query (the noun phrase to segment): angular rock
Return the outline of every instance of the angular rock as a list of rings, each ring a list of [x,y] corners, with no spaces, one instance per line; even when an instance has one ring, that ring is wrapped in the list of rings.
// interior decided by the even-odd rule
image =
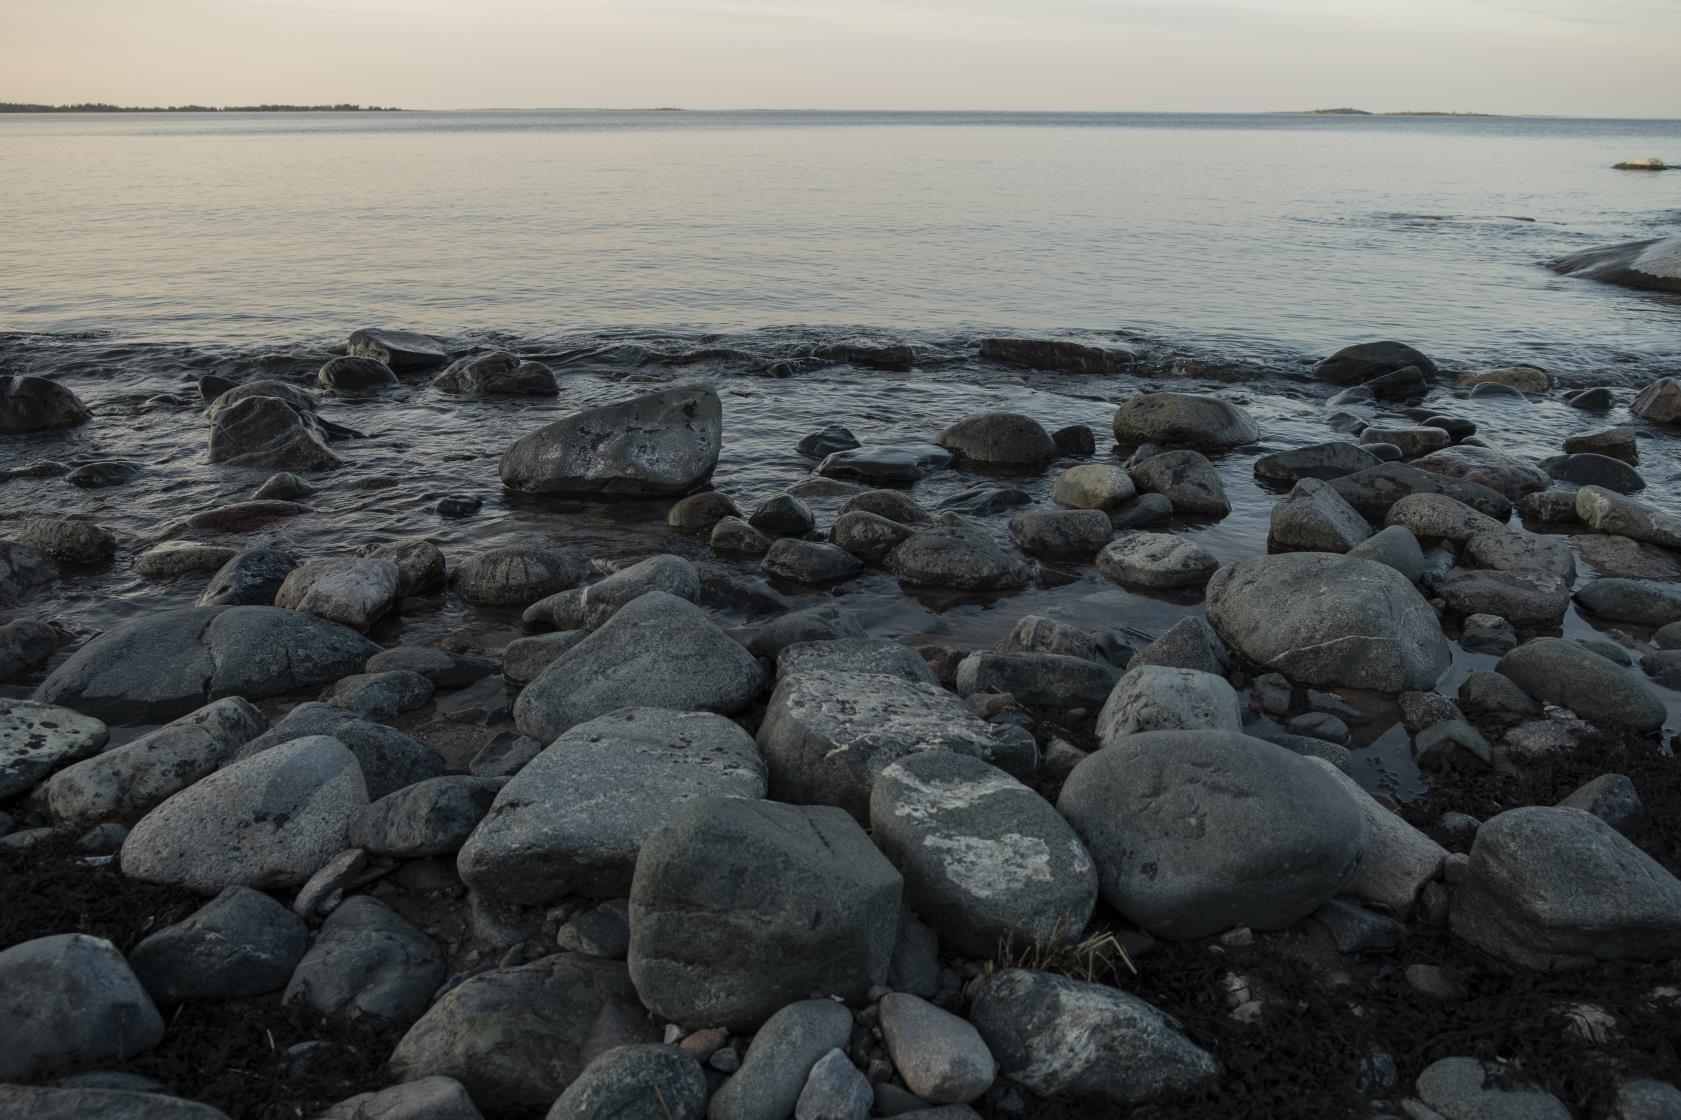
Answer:
[[[1681,383],[1672,377],[1664,377],[1643,388],[1632,401],[1631,408],[1635,415],[1650,422],[1662,424],[1681,424]]]
[[[1299,481],[1289,495],[1273,507],[1270,519],[1268,539],[1271,544],[1294,550],[1347,553],[1372,535],[1371,526],[1328,483],[1312,478]]]
[[[553,495],[597,494],[621,497],[681,496],[697,488],[712,476],[722,444],[722,404],[711,388],[692,386],[656,392],[574,413],[525,436],[504,453],[500,469],[502,484],[512,490]]]
[[[1110,665],[1083,658],[1044,652],[1005,653],[978,651],[967,656],[957,667],[956,685],[959,695],[968,696],[978,693],[1000,693],[1012,695],[1017,702],[1035,707],[1062,709],[1100,705],[1107,699],[1120,674]]]
[[[794,1120],[867,1120],[873,1103],[873,1093],[870,1082],[841,1049],[836,1048],[821,1058],[813,1067],[795,1105]]]
[[[754,1035],[738,1072],[727,1080],[714,1096],[707,1111],[711,1120],[788,1120],[814,1066],[827,1053],[847,1045],[852,1029],[852,1015],[844,1006],[828,999],[805,999],[780,1008]]]
[[[1128,670],[1146,666],[1157,666],[1198,671],[1224,677],[1229,665],[1229,654],[1219,637],[1203,619],[1191,615],[1181,619],[1126,662]]]
[[[351,355],[365,357],[381,362],[398,372],[411,372],[429,369],[443,364],[448,360],[447,353],[436,339],[418,332],[367,328],[355,330],[349,337],[346,351]]]
[[[1575,509],[1581,521],[1596,532],[1617,535],[1670,549],[1681,549],[1681,518],[1597,486],[1584,486],[1577,491]]]
[[[1346,894],[1362,902],[1381,906],[1396,914],[1406,914],[1424,885],[1436,878],[1448,854],[1442,847],[1374,799],[1354,778],[1330,762],[1322,759],[1310,759],[1311,763],[1320,767],[1335,780],[1358,806],[1366,824],[1365,850],[1355,874],[1344,889]]]
[[[1010,520],[1010,531],[1013,539],[1027,554],[1055,559],[1088,560],[1111,539],[1112,529],[1108,515],[1100,509],[1077,509],[1073,510],[1036,510],[1017,514]]]
[[[1399,525],[1384,527],[1350,550],[1347,555],[1355,558],[1373,561],[1394,569],[1410,582],[1416,583],[1422,578],[1425,568],[1424,555],[1417,539],[1411,531]]]
[[[271,548],[241,551],[229,559],[213,575],[197,602],[196,606],[272,606],[287,575],[298,566],[298,561],[289,553]]]
[[[1560,625],[1570,603],[1569,585],[1552,572],[1476,570],[1461,569],[1452,572],[1436,582],[1433,589],[1451,611],[1463,615],[1485,613],[1497,615],[1524,629],[1549,629]]]
[[[301,412],[288,402],[269,396],[250,396],[223,406],[221,400],[213,413],[206,457],[210,463],[278,470],[305,471],[331,470],[342,465],[342,460],[327,447],[321,427],[310,412]]]
[[[1389,513],[1396,503],[1410,494],[1443,494],[1502,523],[1511,515],[1511,502],[1502,495],[1481,485],[1425,471],[1399,463],[1389,462],[1381,465],[1333,480],[1331,484],[1358,512],[1374,525],[1390,524]]]

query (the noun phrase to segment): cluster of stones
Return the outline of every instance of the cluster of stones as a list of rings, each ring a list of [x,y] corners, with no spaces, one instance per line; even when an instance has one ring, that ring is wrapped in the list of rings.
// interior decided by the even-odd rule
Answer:
[[[1351,955],[1391,949],[1415,922],[1434,924],[1516,970],[1681,956],[1681,883],[1619,831],[1640,809],[1632,782],[1609,773],[1563,800],[1474,820],[1468,853],[1449,854],[1350,777],[1350,725],[1366,718],[1330,689],[1392,697],[1425,769],[1514,766],[1583,726],[1642,737],[1663,727],[1666,706],[1618,646],[1551,637],[1568,607],[1653,632],[1644,670],[1664,688],[1681,683],[1681,521],[1638,501],[1633,438],[1608,429],[1544,465],[1505,455],[1447,414],[1360,425],[1355,440],[1279,451],[1255,460],[1257,478],[1284,489],[1270,520],[1271,553],[1224,563],[1183,528],[1231,510],[1214,459],[1264,437],[1241,404],[1214,394],[1137,392],[1115,408],[1112,436],[1131,458],[1093,463],[1094,434],[1000,412],[960,418],[925,444],[866,445],[838,426],[801,440],[816,474],[746,513],[708,484],[723,445],[723,405],[711,388],[680,386],[573,413],[528,434],[502,456],[502,484],[532,495],[674,497],[667,520],[786,586],[830,587],[880,568],[908,588],[1004,595],[1077,563],[1138,591],[1201,590],[1207,606],[1136,651],[1116,637],[1030,614],[995,649],[954,651],[873,637],[837,602],[790,611],[780,592],[672,553],[596,564],[549,540],[449,557],[422,539],[329,558],[205,545],[189,533],[289,516],[309,483],[281,474],[260,499],[189,518],[134,561],[147,576],[207,575],[199,605],[144,616],[86,641],[22,700],[0,700],[0,846],[17,853],[66,835],[131,879],[202,895],[203,907],[128,949],[71,931],[0,950],[0,1112],[210,1118],[221,1114],[115,1078],[87,1088],[57,1080],[156,1048],[178,1004],[277,994],[333,1017],[374,1017],[407,1028],[389,1059],[393,1087],[340,1103],[325,1116],[864,1120],[870,1114],[960,1120],[1004,1091],[1126,1105],[1217,1086],[1227,1071],[1159,1008],[1113,987],[1035,967],[1095,929],[1122,929],[1131,946],[1316,927]],[[220,391],[211,408],[211,460],[323,470],[333,457],[312,394],[272,381]],[[404,598],[451,584],[467,603],[520,611],[531,632],[492,657],[439,645],[381,648],[365,634]],[[1515,1072],[1453,1057],[1373,1094],[1416,1115],[1570,1115]],[[901,488],[929,471],[965,465],[1038,474],[1058,464],[1049,507],[1014,513],[1004,541],[973,516],[926,511]],[[17,605],[66,565],[109,563],[116,540],[86,521],[22,521],[0,548],[0,606]],[[1413,400],[1442,375],[1423,353],[1390,342],[1340,352],[1318,367],[1346,409]],[[516,688],[508,731],[456,766],[397,726],[441,695]],[[430,339],[370,330],[320,372],[328,392],[370,392],[449,358]],[[451,363],[434,384],[447,392],[555,392],[549,370],[492,353]],[[993,339],[984,352],[997,362],[1109,373],[1130,357],[1073,344]],[[1677,567],[1576,582],[1572,549],[1510,525],[1513,514],[1582,532],[1600,561]],[[473,933],[465,956],[402,914],[404,899],[429,892],[463,899]],[[64,638],[50,625],[20,619],[0,628],[0,679],[30,674]],[[1500,661],[1444,696],[1451,635]],[[1681,387],[1666,378],[1635,399],[1651,423],[1681,421]],[[1094,751],[1036,733],[1035,711],[1091,724]],[[1471,374],[1464,387],[1549,392],[1541,370]],[[726,632],[712,607],[757,602],[764,624]],[[52,393],[13,383],[23,416],[52,413]],[[1632,1078],[1624,1088],[1676,1108],[1681,1091]],[[825,532],[805,497],[845,497]],[[315,694],[273,719],[254,702]],[[111,747],[111,728],[153,728]]]

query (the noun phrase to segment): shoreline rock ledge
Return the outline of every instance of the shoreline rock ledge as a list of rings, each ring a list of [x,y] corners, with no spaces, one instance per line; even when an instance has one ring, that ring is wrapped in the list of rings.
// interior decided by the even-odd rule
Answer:
[[[573,413],[525,436],[510,447],[501,460],[500,476],[505,488],[534,494],[633,497],[677,497],[692,492],[712,477],[722,446],[722,404],[714,389],[687,385]]]

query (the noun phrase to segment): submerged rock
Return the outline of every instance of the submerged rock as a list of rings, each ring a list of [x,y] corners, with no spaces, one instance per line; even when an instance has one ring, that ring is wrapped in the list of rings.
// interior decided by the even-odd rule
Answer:
[[[1338,351],[1315,366],[1314,372],[1322,380],[1341,386],[1351,386],[1409,367],[1416,367],[1427,377],[1433,377],[1437,371],[1435,363],[1421,352],[1407,345],[1392,340],[1353,345]]]
[[[833,478],[852,479],[875,484],[911,484],[932,471],[949,467],[955,458],[951,452],[934,445],[913,442],[899,445],[869,445],[832,453],[825,457],[816,469],[819,474]]]
[[[552,370],[543,363],[523,360],[504,350],[457,359],[432,382],[432,387],[443,392],[462,394],[550,396],[558,395],[559,389]]]
[[[1636,289],[1681,292],[1681,237],[1666,237],[1625,243],[1571,254],[1546,262],[1554,271]]]
[[[206,458],[210,463],[281,470],[317,471],[337,468],[343,463],[326,445],[322,429],[309,412],[301,412],[285,401],[269,396],[249,396],[217,408],[213,415]]]
[[[355,330],[348,338],[347,349],[348,354],[369,358],[381,362],[398,372],[411,372],[433,368],[448,361],[447,353],[437,339],[415,332],[367,328]]]
[[[1084,373],[1103,373],[1123,370],[1134,362],[1134,355],[1128,351],[1087,345],[1070,341],[1014,338],[989,338],[981,340],[979,351],[982,358],[1008,365],[1031,369]]]
[[[644,395],[574,413],[525,436],[504,453],[500,469],[503,484],[513,490],[552,495],[600,495],[622,497],[679,496],[697,488],[712,476],[722,444],[722,404],[712,388],[689,386]]]
[[[347,395],[367,395],[398,384],[396,374],[383,361],[349,354],[331,359],[321,367],[317,374],[316,383],[323,389]]]

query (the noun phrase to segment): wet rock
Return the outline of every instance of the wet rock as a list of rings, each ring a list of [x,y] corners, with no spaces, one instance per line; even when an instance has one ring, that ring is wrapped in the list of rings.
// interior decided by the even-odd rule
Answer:
[[[583,566],[575,557],[552,546],[515,544],[500,547],[466,557],[457,566],[456,585],[464,598],[476,605],[498,607],[522,607],[574,586],[584,575]]]
[[[1577,490],[1575,508],[1579,519],[1595,532],[1622,536],[1671,549],[1681,549],[1681,519],[1598,486],[1585,486]]]
[[[887,568],[903,582],[911,586],[973,591],[1004,590],[1024,586],[1030,578],[1029,566],[1020,556],[1004,551],[983,529],[962,525],[942,525],[916,532],[888,555]]]
[[[1003,364],[1030,369],[1085,373],[1119,372],[1136,360],[1129,351],[1080,344],[1073,341],[1011,338],[988,338],[980,341],[980,357]]]
[[[1552,478],[1583,485],[1595,485],[1626,494],[1645,489],[1646,482],[1639,472],[1620,459],[1589,452],[1580,452],[1546,460],[1541,464]]]
[[[1050,493],[1051,499],[1061,504],[1078,509],[1112,510],[1123,506],[1136,496],[1136,487],[1126,470],[1112,464],[1083,464],[1066,469],[1054,480]]]
[[[0,1080],[35,1080],[67,1066],[125,1061],[155,1047],[164,1035],[164,1024],[155,1006],[120,953],[109,941],[80,934],[64,934],[23,942],[0,952]]]
[[[650,591],[618,610],[602,627],[555,659],[520,695],[513,710],[519,731],[547,743],[567,728],[628,705],[732,713],[741,709],[758,693],[764,674],[750,653],[724,635],[698,607],[664,591]]]
[[[1434,591],[1452,612],[1463,615],[1486,613],[1503,617],[1517,627],[1529,630],[1555,628],[1561,624],[1570,602],[1569,585],[1551,572],[1472,570],[1460,569],[1435,582]]]
[[[1398,571],[1375,562],[1321,553],[1296,553],[1248,559],[1219,570],[1208,583],[1207,620],[1228,645],[1252,661],[1302,684],[1370,689],[1392,693],[1430,687],[1449,665],[1449,650],[1432,608]]]
[[[777,683],[756,738],[769,766],[771,795],[782,802],[841,806],[861,821],[867,819],[870,789],[885,767],[914,752],[944,749],[981,758],[1014,773],[1031,773],[1038,750],[1023,728],[982,722],[960,699],[935,686],[885,674],[814,672],[783,675]]]
[[[1484,768],[1494,765],[1493,752],[1483,735],[1468,723],[1458,718],[1433,724],[1413,736],[1412,753],[1421,770],[1436,771],[1470,760],[1475,760],[1470,764]]]
[[[53,818],[67,827],[88,827],[106,820],[133,820],[231,760],[240,747],[269,729],[268,720],[250,703],[235,696],[214,702],[151,733],[61,770],[45,782],[40,795]]]
[[[574,413],[523,437],[504,454],[500,469],[503,484],[510,489],[541,494],[598,494],[622,497],[678,496],[693,490],[711,478],[722,443],[722,405],[716,393],[707,387],[689,386],[652,393]]]
[[[1326,482],[1309,478],[1298,482],[1289,495],[1273,507],[1269,527],[1269,543],[1286,549],[1346,553],[1372,535],[1371,526]]]
[[[1139,732],[1191,730],[1242,731],[1242,716],[1238,695],[1222,677],[1200,670],[1145,664],[1130,668],[1104,702],[1097,718],[1096,734],[1105,748]]]
[[[1341,386],[1355,385],[1410,366],[1418,368],[1426,377],[1432,377],[1438,372],[1435,363],[1420,351],[1399,342],[1382,341],[1354,345],[1338,351],[1315,366],[1314,373],[1322,380]]]
[[[65,638],[58,630],[49,624],[32,619],[17,619],[0,625],[0,683],[14,681],[45,662]]]
[[[935,443],[967,461],[998,465],[1037,466],[1057,458],[1057,448],[1049,433],[1030,417],[1004,412],[989,412],[968,417],[947,427],[936,436]]]
[[[800,536],[810,532],[816,522],[811,509],[799,498],[784,493],[772,496],[759,506],[748,519],[748,525],[770,536]]]
[[[793,999],[818,991],[854,1001],[885,980],[897,934],[902,879],[856,824],[839,809],[712,797],[691,801],[642,846],[631,891],[630,971],[643,1002],[656,1013],[689,1028],[714,1025],[740,1031],[757,1025]],[[772,893],[762,889],[765,881],[778,884]]]
[[[1499,534],[1505,531],[1502,523],[1446,495],[1420,492],[1400,498],[1389,510],[1385,520],[1389,525],[1403,527],[1419,539],[1451,541],[1461,543],[1483,536]]]
[[[474,1103],[490,1115],[547,1110],[597,1055],[614,1047],[657,1041],[656,1029],[648,1023],[622,964],[570,954],[557,954],[517,967],[497,969],[472,976],[442,996],[407,1032],[391,1056],[390,1067],[400,1080],[412,1081],[438,1074],[456,1079],[466,1088]]]
[[[1502,495],[1478,484],[1424,471],[1399,463],[1385,464],[1333,480],[1331,484],[1358,512],[1374,525],[1389,524],[1389,512],[1400,500],[1411,494],[1443,494],[1484,514],[1501,524],[1511,515],[1511,502]]]
[[[1127,919],[1153,935],[1183,939],[1207,936],[1241,924],[1256,930],[1284,929],[1316,910],[1354,880],[1368,837],[1360,807],[1321,765],[1269,743],[1227,731],[1165,731],[1124,736],[1080,763],[1065,783],[1057,804],[1096,860],[1104,899]],[[1189,833],[1178,822],[1196,818],[1202,826]],[[1197,775],[1220,772],[1223,781],[1212,785]]]
[[[319,410],[319,398],[305,388],[282,381],[270,379],[259,379],[234,386],[218,394],[209,404],[205,414],[213,420],[223,411],[242,401],[259,397],[266,397],[278,400],[300,413],[313,414]]]
[[[1031,505],[1034,497],[1026,491],[1015,487],[1002,488],[987,486],[977,486],[961,492],[940,502],[939,509],[978,518],[992,515],[1008,509]]]
[[[1416,458],[1449,447],[1452,441],[1448,433],[1443,429],[1431,426],[1425,426],[1406,428],[1373,426],[1361,431],[1359,438],[1361,445],[1391,445],[1397,447],[1404,458]]]
[[[301,884],[334,855],[344,849],[349,822],[367,802],[365,783],[354,755],[337,740],[315,736],[291,742],[223,768],[161,803],[134,826],[121,851],[122,872],[131,879],[179,886],[210,896],[234,884],[270,888]]]
[[[1207,582],[1218,567],[1218,561],[1201,545],[1186,536],[1158,533],[1130,532],[1121,536],[1102,549],[1096,560],[1097,569],[1107,578],[1124,585],[1154,588],[1172,588],[1194,586]]]
[[[675,1046],[650,1044],[615,1048],[596,1057],[559,1097],[548,1114],[549,1120],[701,1120],[706,1116],[709,1084],[700,1064]]]
[[[1415,468],[1486,487],[1513,501],[1529,492],[1548,489],[1550,481],[1545,471],[1534,465],[1490,448],[1463,444],[1434,452],[1412,462]]]
[[[1171,500],[1160,494],[1143,494],[1124,506],[1109,512],[1113,529],[1124,530],[1166,523],[1172,519],[1174,509]]]
[[[1166,392],[1136,394],[1117,408],[1112,425],[1116,442],[1123,444],[1151,443],[1165,447],[1186,447],[1224,449],[1255,442],[1260,437],[1259,427],[1242,407],[1216,396]]]
[[[796,450],[799,454],[812,458],[821,459],[836,452],[856,449],[861,445],[851,430],[842,425],[833,424],[803,436],[796,446]]]
[[[932,444],[911,442],[898,445],[869,445],[850,450],[835,452],[825,457],[817,468],[817,473],[830,477],[856,480],[878,484],[911,484],[932,471],[949,467],[954,459],[952,452]]]
[[[1144,1001],[1114,988],[1037,971],[1009,969],[991,974],[977,986],[969,1017],[998,1063],[999,1074],[1042,1096],[1065,1094],[1131,1105],[1174,1090],[1190,1090],[1212,1084],[1221,1070],[1216,1059],[1183,1037],[1174,1021]],[[1126,1062],[1112,1060],[1115,1054],[1127,1054]]]
[[[306,480],[295,474],[288,472],[279,472],[267,479],[252,496],[253,500],[269,500],[296,501],[310,496],[316,493],[316,488]]]
[[[283,1001],[301,1000],[325,1016],[365,1017],[410,1024],[431,1004],[432,995],[445,976],[445,961],[433,940],[379,900],[367,895],[354,895],[335,908],[290,979]]]
[[[116,552],[117,540],[110,532],[92,523],[75,518],[28,518],[10,525],[11,536],[19,543],[37,548],[62,564],[91,565],[108,562]]]
[[[398,384],[396,374],[383,362],[375,359],[353,355],[332,358],[320,368],[316,376],[316,383],[322,389],[345,395],[368,395]]]
[[[1491,654],[1498,656],[1508,652],[1519,643],[1513,626],[1505,619],[1493,614],[1472,614],[1465,618],[1460,640],[1462,647],[1468,651]]]
[[[385,650],[369,659],[364,668],[369,674],[379,674],[398,671],[411,672],[424,677],[439,689],[455,689],[474,683],[496,671],[494,663],[480,657],[455,654],[437,648],[418,646],[400,646]]]
[[[1191,450],[1179,450],[1155,455],[1130,469],[1130,474],[1137,489],[1143,494],[1160,494],[1170,501],[1174,512],[1180,514],[1222,517],[1230,512],[1230,504],[1215,468],[1201,453]]]
[[[192,1000],[225,1000],[266,994],[284,988],[309,945],[305,923],[268,895],[241,885],[227,888],[186,919],[159,930],[137,944],[128,961],[151,996],[165,1006]]]
[[[1090,428],[1084,425],[1071,425],[1052,432],[1052,439],[1060,456],[1067,457],[1088,457],[1096,452],[1096,437]]]
[[[1528,807],[1505,811],[1484,823],[1476,835],[1465,880],[1454,893],[1450,920],[1453,933],[1488,953],[1517,966],[1535,969],[1577,968],[1599,960],[1667,959],[1681,953],[1681,882],[1605,822],[1586,812],[1568,808]]]
[[[698,571],[687,559],[669,554],[660,554],[637,562],[615,572],[605,579],[578,591],[577,619],[562,619],[557,611],[550,615],[549,621],[568,629],[579,623],[586,629],[596,630],[606,623],[620,608],[651,591],[659,591],[690,602],[700,599],[701,581]],[[526,622],[534,621],[544,604],[539,603],[526,612]]]
[[[411,372],[429,369],[442,365],[448,360],[447,353],[436,339],[416,332],[368,328],[355,330],[349,337],[346,351],[351,355],[369,358],[384,363],[397,372]]]
[[[708,1112],[710,1120],[786,1120],[793,1111],[812,1069],[823,1056],[848,1044],[853,1018],[845,1007],[828,999],[808,999],[786,1005],[771,1016],[754,1035],[738,1072],[725,1083],[712,1098]]]
[[[1380,465],[1381,460],[1367,449],[1352,443],[1330,442],[1264,455],[1255,461],[1253,470],[1256,477],[1281,482],[1295,482],[1306,478],[1330,480]]]
[[[320,697],[321,702],[346,711],[373,722],[386,722],[403,713],[421,708],[431,701],[435,690],[430,679],[412,671],[398,670],[385,672],[356,674],[343,678],[324,690]]]
[[[974,1100],[991,1087],[998,1067],[979,1032],[968,1022],[913,995],[891,992],[879,1002],[882,1035],[895,1067],[909,1089],[921,1099],[936,1104],[966,1103]]]
[[[715,524],[709,538],[710,547],[715,551],[762,555],[768,551],[773,539],[738,518],[726,516]]]
[[[897,490],[877,489],[862,492],[851,497],[842,505],[840,512],[842,516],[854,512],[867,512],[883,517],[902,525],[911,526],[931,524],[934,520],[933,516],[905,494]]]
[[[308,560],[287,575],[274,599],[277,607],[308,613],[363,632],[392,605],[398,592],[399,572],[396,564],[387,559],[335,557]]]
[[[832,543],[783,538],[774,542],[765,554],[762,565],[769,574],[794,582],[815,585],[850,579],[864,571],[864,561],[843,548]]]
[[[356,758],[364,777],[369,799],[373,801],[414,783],[442,775],[446,770],[442,760],[419,741],[399,731],[360,719],[349,713],[315,701],[299,705],[269,730],[239,749],[237,757],[241,761],[298,739],[324,735],[342,742]]]
[[[1630,410],[1641,419],[1660,424],[1681,424],[1681,383],[1672,377],[1665,377],[1647,386],[1635,397]]]
[[[31,545],[13,541],[0,540],[0,608],[16,607],[38,589],[59,578],[59,568],[45,552]]]
[[[99,720],[68,709],[31,701],[0,698],[0,801],[29,790],[55,771],[97,753],[108,741],[106,725]]]
[[[1658,730],[1665,721],[1665,706],[1638,677],[1607,659],[1572,642],[1556,638],[1534,638],[1503,656],[1496,668],[1534,698],[1568,708],[1589,721],[1645,732]]]
[[[0,375],[0,433],[22,433],[65,429],[81,424],[89,418],[91,412],[75,393],[59,383],[34,375]]]
[[[201,607],[254,605],[271,607],[287,575],[298,566],[298,561],[289,553],[272,549],[255,549],[240,552],[230,558],[212,576],[196,604]]]
[[[830,538],[832,543],[870,563],[882,564],[894,548],[913,534],[914,530],[905,525],[876,514],[859,510],[843,514],[831,525]]]
[[[1664,687],[1681,692],[1681,651],[1669,650],[1647,655],[1641,659],[1641,667],[1655,682]]]
[[[493,351],[459,359],[447,367],[432,383],[433,389],[454,394],[494,395],[555,396],[559,390],[554,374],[548,366],[536,361],[523,360],[505,351]]]
[[[1074,509],[1070,510],[1036,510],[1016,514],[1010,521],[1011,536],[1026,554],[1056,559],[1088,560],[1109,541],[1112,531],[1108,515],[1100,509]]]
[[[754,630],[745,644],[750,653],[762,657],[776,658],[790,644],[862,638],[866,636],[862,625],[852,611],[831,602],[785,614]]]
[[[1102,705],[1120,676],[1113,667],[1090,659],[1045,652],[1025,652],[1009,653],[978,651],[967,656],[958,666],[956,678],[957,692],[964,697],[979,693],[1002,693],[1011,695],[1017,702],[1035,707],[1063,709]]]
[[[1414,534],[1404,526],[1394,525],[1382,529],[1348,551],[1349,556],[1382,564],[1395,570],[1410,582],[1416,583],[1424,576],[1425,564],[1423,552]]]
[[[521,770],[498,793],[488,813],[464,845],[457,863],[463,879],[474,889],[499,901],[536,905],[571,895],[612,898],[626,894],[643,844],[688,802],[705,797],[757,799],[767,791],[766,767],[751,739],[736,725],[717,715],[632,707],[574,726]]]
[[[989,960],[1007,943],[1020,950],[1035,945],[1050,946],[1077,940],[1090,918],[1097,895],[1097,876],[1090,858],[1069,825],[1044,799],[1005,773],[973,757],[942,751],[914,753],[885,768],[871,790],[869,819],[874,841],[904,876],[904,901],[937,931],[945,945],[965,955]]]
[[[182,575],[217,571],[238,554],[238,550],[229,547],[190,541],[166,541],[146,549],[134,558],[133,567],[141,576],[150,579],[172,579]]]
[[[108,460],[86,464],[71,471],[65,477],[65,481],[84,489],[102,489],[121,485],[138,477],[142,469],[138,463],[122,460]]]
[[[1383,907],[1395,914],[1406,915],[1423,887],[1437,877],[1448,852],[1368,794],[1353,777],[1327,759],[1309,759],[1310,764],[1320,767],[1353,800],[1365,822],[1365,848],[1357,869],[1343,890],[1346,895],[1361,902]]]
[[[396,565],[398,574],[396,596],[402,598],[423,593],[442,586],[446,579],[446,560],[441,550],[428,539],[407,539],[363,548],[359,555],[373,559],[388,561]]]
[[[995,646],[999,653],[1046,653],[1095,660],[1102,656],[1096,636],[1085,630],[1041,615],[1027,615],[1019,619],[1008,635]]]
[[[1666,581],[1616,578],[1601,578],[1587,583],[1574,595],[1578,606],[1601,618],[1655,627],[1681,621],[1681,584]]]
[[[306,471],[330,470],[342,466],[342,460],[327,448],[323,431],[311,412],[302,412],[286,401],[271,396],[249,396],[224,405],[230,393],[217,402],[208,442],[207,458],[210,463],[281,470]]]
[[[704,491],[678,500],[667,513],[667,525],[684,532],[710,533],[717,523],[726,517],[741,518],[742,512],[735,502],[720,491]]]

